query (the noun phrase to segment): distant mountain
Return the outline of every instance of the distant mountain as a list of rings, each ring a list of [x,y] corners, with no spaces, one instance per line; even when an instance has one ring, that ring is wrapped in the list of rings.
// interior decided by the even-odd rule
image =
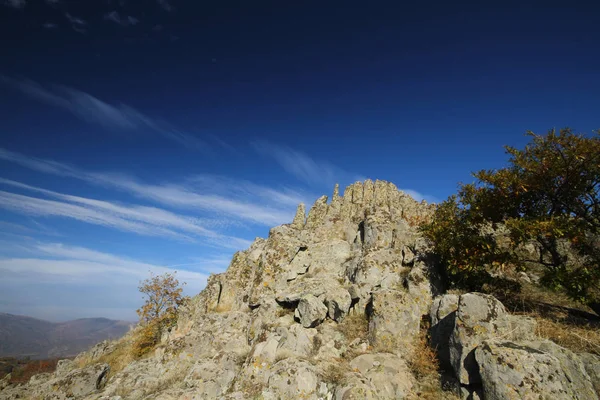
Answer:
[[[132,324],[131,322],[112,320],[104,318],[87,318],[59,323],[54,323],[25,316],[0,313],[0,357],[30,357],[34,359],[39,359],[74,356],[101,341],[107,339],[119,338],[127,332]]]

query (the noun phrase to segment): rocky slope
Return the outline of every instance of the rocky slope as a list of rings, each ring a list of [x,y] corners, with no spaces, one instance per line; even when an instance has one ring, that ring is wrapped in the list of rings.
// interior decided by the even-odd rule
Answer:
[[[0,313],[0,357],[29,357],[33,359],[41,359],[74,356],[103,340],[121,338],[130,328],[132,323],[124,321],[112,320],[105,318],[85,318],[59,323],[55,323],[25,316]]]
[[[99,363],[118,348],[118,343],[103,343],[72,361],[61,362],[56,373],[33,377],[27,385],[5,388],[0,394],[0,399],[29,398],[57,399],[74,398],[99,399],[376,399],[457,398],[450,392],[424,390],[422,379],[415,374],[414,361],[423,349],[419,345],[425,320],[431,322],[431,337],[441,361],[455,381],[454,390],[462,398],[508,399],[516,398],[597,399],[600,379],[600,362],[594,355],[577,355],[551,342],[536,340],[534,320],[508,314],[501,303],[491,296],[475,293],[460,295],[445,294],[432,262],[427,257],[427,245],[417,233],[416,222],[433,212],[431,206],[415,201],[388,182],[367,182],[350,185],[340,197],[336,188],[330,203],[325,195],[316,201],[306,216],[301,204],[292,223],[273,228],[267,239],[256,239],[248,250],[236,253],[226,273],[211,276],[205,289],[179,313],[177,327],[164,334],[160,345],[151,355],[110,372],[108,364]]]

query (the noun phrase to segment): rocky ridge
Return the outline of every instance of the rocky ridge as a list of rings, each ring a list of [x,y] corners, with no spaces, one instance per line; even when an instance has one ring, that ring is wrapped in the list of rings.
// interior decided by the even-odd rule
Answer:
[[[317,200],[306,215],[304,205],[300,205],[292,223],[272,228],[267,239],[257,238],[249,249],[236,253],[226,273],[210,276],[206,288],[179,312],[176,328],[164,333],[160,344],[150,356],[128,363],[123,369],[110,373],[110,365],[96,362],[116,351],[115,343],[102,343],[73,361],[63,361],[55,373],[33,377],[27,385],[7,386],[6,380],[0,384],[0,399],[32,398],[49,399],[81,398],[98,400],[141,399],[375,399],[454,398],[491,399],[544,398],[598,399],[600,360],[592,354],[577,355],[553,343],[535,338],[535,320],[508,314],[501,303],[493,297],[477,293],[460,295],[444,294],[444,288],[416,226],[435,209],[431,205],[419,203],[386,181],[367,181],[348,186],[341,197],[336,186],[330,203],[325,195]],[[421,383],[411,367],[425,320],[431,322],[431,339],[442,364],[455,380],[454,392],[423,393]]]

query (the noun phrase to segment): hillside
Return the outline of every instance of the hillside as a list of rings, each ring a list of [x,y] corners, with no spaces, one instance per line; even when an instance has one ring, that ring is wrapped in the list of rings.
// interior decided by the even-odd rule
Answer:
[[[87,318],[58,323],[54,323],[25,316],[0,313],[0,357],[29,357],[33,359],[41,359],[74,356],[101,341],[107,339],[115,339],[124,335],[129,329],[131,323],[103,318]]]
[[[419,234],[418,223],[432,214],[434,207],[402,193],[392,183],[365,181],[350,185],[340,197],[337,186],[330,202],[326,195],[318,199],[307,214],[302,203],[292,223],[272,228],[267,239],[257,238],[248,249],[235,254],[226,272],[210,276],[206,288],[178,311],[176,326],[163,330],[159,343],[148,354],[136,355],[134,343],[143,338],[140,326],[117,341],[103,342],[72,360],[60,360],[54,373],[35,375],[28,384],[19,386],[0,380],[0,399],[34,398],[107,400],[278,399],[342,400],[375,399],[476,399],[495,400],[519,398],[598,399],[600,376],[600,359],[594,349],[569,347],[549,340],[536,316],[514,314],[494,296],[482,293],[448,292],[428,242]]]

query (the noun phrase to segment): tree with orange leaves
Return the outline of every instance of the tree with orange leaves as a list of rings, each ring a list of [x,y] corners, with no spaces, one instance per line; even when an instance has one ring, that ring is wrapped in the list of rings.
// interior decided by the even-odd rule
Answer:
[[[184,283],[180,284],[176,277],[176,272],[159,275],[154,275],[152,272],[150,277],[140,283],[139,290],[145,297],[145,302],[142,307],[137,310],[142,326],[139,336],[135,344],[135,352],[139,357],[153,348],[160,338],[161,333],[166,329],[170,328],[176,323],[177,309],[186,302],[188,298],[182,295]]]
[[[183,290],[182,286],[176,278],[176,272],[170,273],[167,272],[161,275],[154,275],[152,272],[150,277],[140,283],[139,290],[145,297],[145,303],[137,312],[142,323],[148,323],[155,321],[165,322],[174,318],[178,307],[184,303],[185,298],[182,294]]]

